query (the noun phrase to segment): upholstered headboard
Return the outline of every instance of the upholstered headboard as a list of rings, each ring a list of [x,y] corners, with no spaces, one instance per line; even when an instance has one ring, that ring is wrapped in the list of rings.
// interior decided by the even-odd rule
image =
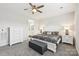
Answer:
[[[59,32],[60,34],[61,30],[62,32],[63,26],[46,26],[45,28],[44,26],[43,33],[44,31],[53,32]]]
[[[62,30],[62,26],[48,26],[44,27],[43,31],[61,31]]]

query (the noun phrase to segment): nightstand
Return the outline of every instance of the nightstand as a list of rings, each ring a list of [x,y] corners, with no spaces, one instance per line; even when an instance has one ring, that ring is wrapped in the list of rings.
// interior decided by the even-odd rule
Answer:
[[[73,45],[73,36],[67,35],[63,35],[62,38],[62,42],[64,43],[68,43]]]

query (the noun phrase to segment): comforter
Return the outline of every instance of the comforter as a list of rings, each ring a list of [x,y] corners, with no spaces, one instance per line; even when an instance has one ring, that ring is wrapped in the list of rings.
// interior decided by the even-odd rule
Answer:
[[[62,37],[59,35],[49,35],[40,34],[31,36],[30,37],[42,40],[53,43],[57,44],[57,41],[60,40],[58,39]]]

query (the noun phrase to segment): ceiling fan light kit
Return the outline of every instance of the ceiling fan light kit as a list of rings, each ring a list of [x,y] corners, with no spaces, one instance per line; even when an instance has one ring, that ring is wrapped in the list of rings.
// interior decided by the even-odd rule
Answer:
[[[32,9],[32,13],[33,11],[34,13],[38,11],[36,9]]]

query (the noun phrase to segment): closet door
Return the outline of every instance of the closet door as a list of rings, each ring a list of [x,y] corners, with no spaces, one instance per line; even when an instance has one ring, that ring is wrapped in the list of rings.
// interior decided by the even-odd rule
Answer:
[[[18,27],[19,28],[15,27],[16,28],[13,27],[11,28],[10,29],[10,45],[21,42],[23,42],[23,29]]]

